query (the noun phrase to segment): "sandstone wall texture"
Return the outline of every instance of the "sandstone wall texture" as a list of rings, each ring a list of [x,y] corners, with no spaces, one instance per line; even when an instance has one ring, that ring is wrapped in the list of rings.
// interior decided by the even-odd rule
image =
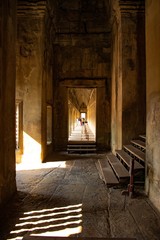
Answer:
[[[23,161],[32,164],[41,161],[42,155],[42,121],[41,123],[42,115],[42,98],[44,89],[42,87],[43,66],[44,58],[44,17],[43,19],[44,13],[38,12],[38,8],[28,9],[24,12],[21,12],[22,6],[18,5],[17,32],[17,67],[16,90],[16,98],[23,103]],[[36,11],[36,15],[34,15],[34,11]],[[25,8],[22,9],[25,10]]]
[[[113,153],[116,149],[121,149],[122,147],[122,38],[121,23],[120,10],[118,1],[115,0],[111,2],[111,7],[110,11],[114,14],[111,16],[112,32],[112,72],[111,77],[112,81],[111,88],[111,100],[112,98],[111,105],[111,148]]]
[[[16,61],[16,1],[1,1],[0,4],[0,207],[7,200],[11,197],[16,190],[15,171],[15,95]]]
[[[93,89],[91,93],[89,102],[87,112],[88,110],[87,117],[87,118],[90,128],[95,135],[96,135],[96,103],[97,93],[96,89]]]
[[[145,133],[146,119],[145,120],[146,114],[146,93],[145,95],[146,89],[145,62],[145,35],[144,28],[145,30],[144,6],[139,9],[131,9],[131,11],[123,12],[123,7],[121,10],[122,20],[121,24],[122,28],[122,97],[122,140],[123,144],[129,143],[131,138],[135,138],[141,133]]]
[[[146,191],[152,201],[156,207],[160,210],[160,153],[160,149],[159,145],[160,141],[160,50],[159,46],[160,34],[160,17],[159,13],[160,9],[160,3],[158,0],[152,1],[154,0],[147,0],[146,3],[146,64],[147,86],[147,149],[146,156],[147,160],[146,179]]]
[[[54,75],[53,63],[54,59],[53,44],[55,36],[55,31],[53,19],[54,19],[54,1],[47,1],[45,7],[44,5],[45,10],[43,26],[44,30],[43,40],[44,42],[44,48],[42,51],[42,57],[43,61],[42,70],[42,119],[41,117],[42,123],[41,121],[42,127],[41,143],[42,147],[42,161],[46,156],[53,151],[53,138],[50,144],[47,144],[47,130],[46,132],[47,124],[47,105],[51,110],[52,108],[52,127],[51,125],[52,137],[53,135],[53,90],[54,92],[53,85],[53,73]]]

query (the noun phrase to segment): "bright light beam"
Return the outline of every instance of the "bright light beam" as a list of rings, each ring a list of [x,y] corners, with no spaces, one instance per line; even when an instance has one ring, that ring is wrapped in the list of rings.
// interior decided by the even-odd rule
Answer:
[[[36,225],[44,223],[48,223],[56,221],[67,220],[74,218],[75,219],[83,217],[82,216],[82,214],[78,214],[80,215],[72,216],[72,215],[60,218],[56,218],[47,220],[41,220],[34,222],[36,221],[32,222],[26,222],[14,225],[17,227],[19,227],[31,224],[34,225]]]
[[[50,228],[54,228],[64,226],[75,224],[79,224],[82,223],[82,220],[78,220],[76,221],[66,222],[61,224],[49,225],[43,227],[39,227],[29,228],[12,231],[9,233],[14,234],[18,234],[22,232],[31,232],[37,230],[45,230]]]
[[[82,210],[80,207],[79,209],[75,209],[62,212],[52,213],[44,215],[43,214],[36,216],[30,216],[21,218],[18,220],[23,220],[36,219],[46,217],[51,217],[60,215],[64,214],[67,215],[65,214],[78,213],[82,211]]]
[[[57,207],[49,209],[36,210],[34,211],[26,212],[22,213],[25,215],[29,215],[37,213],[41,213],[53,211],[67,209],[74,208],[78,208],[82,207],[82,203],[80,204],[72,205],[60,207]]]

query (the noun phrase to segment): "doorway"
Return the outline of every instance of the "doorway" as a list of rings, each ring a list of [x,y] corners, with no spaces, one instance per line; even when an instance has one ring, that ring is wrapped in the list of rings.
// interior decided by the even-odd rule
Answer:
[[[68,141],[69,141],[94,142],[96,141],[96,88],[68,88]]]

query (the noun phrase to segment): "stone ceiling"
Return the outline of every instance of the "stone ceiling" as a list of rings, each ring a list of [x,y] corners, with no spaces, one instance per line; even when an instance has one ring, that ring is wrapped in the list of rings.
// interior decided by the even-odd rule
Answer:
[[[82,105],[83,104],[87,106],[88,106],[89,101],[94,90],[94,88],[69,88],[69,98],[70,98],[73,103],[74,101],[74,103],[79,110]]]

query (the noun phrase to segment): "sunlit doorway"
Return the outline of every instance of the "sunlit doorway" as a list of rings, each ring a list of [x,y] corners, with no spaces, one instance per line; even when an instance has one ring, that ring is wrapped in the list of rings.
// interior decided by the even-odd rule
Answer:
[[[68,141],[72,141],[74,142],[78,141],[83,142],[95,142],[96,140],[96,88],[68,88]]]

